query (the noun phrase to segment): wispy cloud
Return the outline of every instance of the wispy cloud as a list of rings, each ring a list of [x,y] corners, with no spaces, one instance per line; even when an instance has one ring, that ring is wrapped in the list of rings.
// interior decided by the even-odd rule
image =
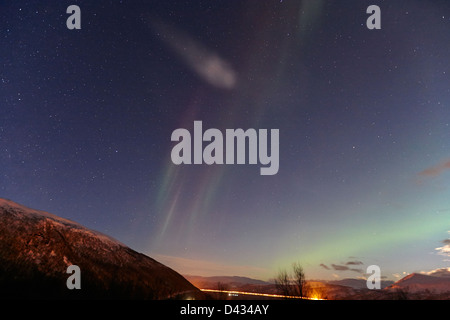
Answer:
[[[363,273],[363,269],[351,268],[346,265],[340,265],[332,264],[333,269],[337,271],[352,271],[358,273]]]
[[[346,271],[350,271],[363,274],[363,270],[362,269],[349,267],[350,266],[356,265],[360,265],[364,264],[360,261],[349,261],[343,264],[331,264],[331,268],[323,263],[319,265],[321,267],[327,270],[333,270],[342,272]]]
[[[345,264],[348,265],[361,265],[364,263],[360,261],[349,261]]]
[[[339,271],[345,271],[349,270],[349,267],[343,265],[339,265],[333,264],[331,265],[334,270]]]
[[[320,264],[321,267],[327,270],[330,270],[330,268],[326,265],[322,263],[323,264]]]
[[[442,256],[450,257],[450,238],[448,238],[443,240],[440,242],[444,245],[443,246],[435,248],[439,255],[444,255]],[[449,259],[445,259],[445,261],[450,261]],[[447,232],[450,234],[450,231]]]
[[[450,277],[450,267],[443,267],[445,268],[440,268],[429,271],[422,271],[421,273],[423,274],[440,277]]]
[[[450,160],[448,160],[446,161],[441,163],[434,166],[428,168],[424,170],[419,173],[420,176],[435,177],[441,174],[445,171],[449,169],[450,169]]]
[[[227,61],[215,52],[187,33],[155,18],[152,18],[151,23],[152,28],[157,36],[168,45],[179,58],[193,71],[202,79],[214,87],[225,89],[230,89],[234,88],[237,82],[237,73]]]
[[[405,272],[401,272],[403,273],[396,273],[392,274],[394,278],[398,280],[410,274],[411,273]]]

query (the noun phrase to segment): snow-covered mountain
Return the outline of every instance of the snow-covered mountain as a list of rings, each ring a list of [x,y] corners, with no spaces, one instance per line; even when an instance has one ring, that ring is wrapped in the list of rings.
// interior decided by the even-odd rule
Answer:
[[[34,210],[5,199],[0,199],[0,298],[82,298],[105,299],[115,298],[126,299],[164,299],[185,296],[202,297],[202,293],[178,273],[149,257],[133,250],[112,238],[74,222],[43,211]],[[75,264],[81,269],[81,289],[68,290],[66,283],[68,278],[67,267]]]
[[[450,292],[450,278],[448,277],[427,275],[418,273],[413,273],[409,275],[396,282],[387,288],[389,290],[403,290],[409,293],[413,293],[422,292],[426,291],[434,293],[441,293]]]

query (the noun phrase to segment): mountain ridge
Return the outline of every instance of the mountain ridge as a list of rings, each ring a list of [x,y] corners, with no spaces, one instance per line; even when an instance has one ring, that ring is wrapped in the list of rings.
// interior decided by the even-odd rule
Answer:
[[[413,273],[395,282],[390,280],[382,280],[381,286],[381,290],[371,290],[367,288],[365,279],[348,278],[340,280],[308,280],[307,282],[309,287],[313,292],[318,293],[324,298],[342,300],[387,300],[410,299],[438,299],[438,300],[450,298],[450,270],[444,270],[445,268],[434,274]],[[278,293],[276,286],[270,282],[246,277],[232,276],[202,276],[186,275],[184,276],[198,287],[204,289],[245,291],[250,292],[270,293],[274,294]]]
[[[209,276],[187,275],[183,276],[192,283],[200,285],[202,284],[206,284],[210,287],[219,283],[223,284],[232,285],[243,285],[247,284],[254,285],[272,285],[273,283],[266,281],[261,280],[242,276]]]
[[[44,298],[131,299],[168,299],[187,294],[195,296],[204,296],[200,291],[177,272],[151,258],[130,248],[111,237],[85,227],[78,223],[47,212],[28,208],[10,200],[0,199],[0,297],[11,298]],[[68,266],[74,264],[81,268],[81,290],[69,290],[66,286],[66,281],[69,276],[66,272]]]
[[[390,290],[403,290],[407,291],[411,293],[415,293],[423,291],[427,291],[431,292],[440,293],[450,292],[450,278],[443,276],[436,276],[419,273],[412,273],[394,283],[390,286],[385,289]]]

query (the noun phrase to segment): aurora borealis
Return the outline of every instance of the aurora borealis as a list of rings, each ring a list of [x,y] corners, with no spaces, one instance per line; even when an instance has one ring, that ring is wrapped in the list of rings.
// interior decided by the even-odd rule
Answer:
[[[383,277],[394,280],[403,274],[449,267],[450,193],[450,3],[438,0],[378,1],[323,0],[241,1],[75,1],[81,10],[81,30],[66,29],[67,7],[74,3],[62,1],[6,1],[0,2],[0,115],[0,196],[37,209],[48,211],[109,235],[184,274],[211,275],[238,275],[267,280],[296,260],[304,266],[307,278],[328,279],[364,276],[366,265],[379,264]],[[259,175],[260,165],[175,165],[171,160],[171,133],[178,128],[192,130],[194,121],[202,121],[204,128],[231,129],[279,129],[279,171],[273,175]],[[367,30],[367,7],[374,3],[381,8],[382,30]]]

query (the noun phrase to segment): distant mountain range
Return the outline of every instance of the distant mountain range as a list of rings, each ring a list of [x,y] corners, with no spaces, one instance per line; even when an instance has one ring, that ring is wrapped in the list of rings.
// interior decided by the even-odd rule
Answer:
[[[201,298],[205,295],[178,273],[144,254],[139,253],[110,237],[84,227],[77,223],[46,212],[31,209],[8,200],[0,199],[0,298],[63,299],[67,298],[108,299],[165,299],[187,297]],[[77,265],[80,269],[81,289],[68,289],[66,282],[71,275],[66,272],[69,265]]]
[[[217,286],[218,283],[225,284],[232,287],[244,285],[271,285],[271,283],[264,281],[250,278],[246,277],[234,276],[212,276],[208,277],[191,275],[184,275],[185,278],[198,287],[204,288],[208,287]]]
[[[366,280],[362,279],[346,279],[330,281],[319,280],[307,281],[313,293],[323,298],[343,300],[377,300],[418,299],[450,299],[450,270],[445,268],[429,275],[414,273],[409,275],[396,282],[392,281],[382,281],[381,286],[382,290],[368,290],[366,284]],[[189,275],[185,275],[186,278],[199,288],[206,289],[216,289],[266,293],[277,293],[276,287],[273,283],[245,277],[229,276],[216,276],[206,277]]]
[[[358,279],[349,278],[340,280],[322,281],[324,282],[331,285],[337,285],[349,287],[355,289],[366,289],[367,287],[367,281],[363,279]],[[381,284],[381,289],[385,288],[393,284],[395,282],[393,281],[381,281],[380,286]]]

